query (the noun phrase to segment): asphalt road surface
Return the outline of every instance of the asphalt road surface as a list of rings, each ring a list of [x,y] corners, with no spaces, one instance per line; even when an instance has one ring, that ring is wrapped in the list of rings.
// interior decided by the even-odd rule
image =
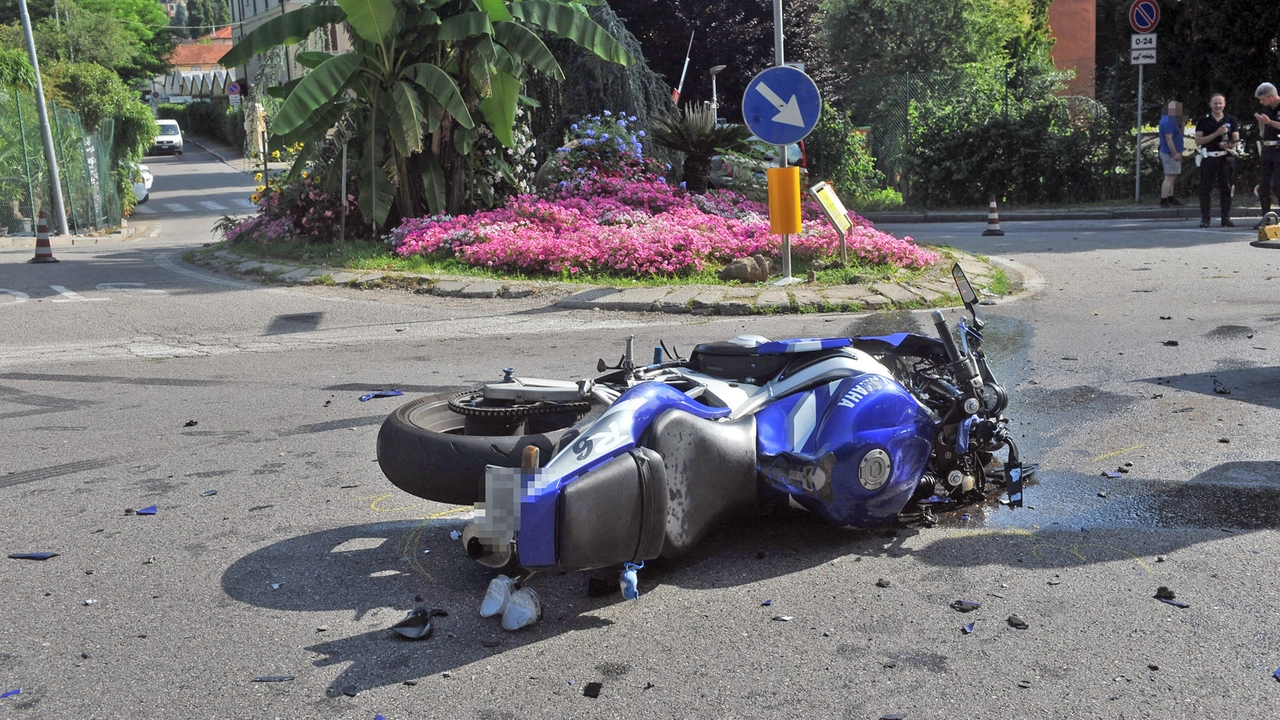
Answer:
[[[640,573],[641,599],[588,598],[582,575],[534,577],[545,618],[535,627],[509,634],[476,613],[491,573],[468,560],[448,533],[464,526],[470,510],[427,502],[394,490],[374,463],[377,426],[405,398],[358,401],[365,392],[394,386],[410,397],[500,378],[503,366],[525,375],[568,379],[591,375],[597,357],[615,360],[630,334],[642,349],[663,339],[679,348],[747,332],[778,338],[926,329],[923,313],[726,318],[553,310],[543,298],[475,301],[375,290],[270,287],[210,274],[182,263],[182,252],[209,240],[210,217],[190,213],[144,221],[139,239],[124,244],[57,248],[57,265],[27,265],[30,249],[0,250],[0,553],[58,551],[46,562],[0,559],[0,696],[0,718],[722,718],[830,717],[837,718],[1264,718],[1280,709],[1280,640],[1276,429],[1280,424],[1279,254],[1248,247],[1249,233],[1194,229],[1194,222],[1006,223],[1004,238],[983,238],[980,225],[885,226],[889,231],[996,257],[1024,273],[1031,290],[987,309],[990,352],[1006,385],[1025,457],[1041,466],[1026,507],[1014,512],[994,503],[945,516],[942,526],[840,531],[798,515],[730,526],[678,562],[653,563]],[[249,177],[184,175],[191,152],[176,164],[152,163],[158,181],[246,195]],[[406,642],[387,629],[417,604],[445,609],[430,640]],[[1181,610],[1151,597],[1164,584],[1191,606]],[[982,602],[978,611],[962,615],[948,606],[956,598]],[[1005,622],[1013,612],[1028,620],[1024,631]],[[603,683],[597,699],[582,693],[589,682]],[[153,517],[125,512],[155,505]]]

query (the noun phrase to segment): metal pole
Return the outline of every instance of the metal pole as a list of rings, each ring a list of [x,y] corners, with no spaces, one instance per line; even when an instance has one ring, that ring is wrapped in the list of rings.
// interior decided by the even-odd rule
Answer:
[[[782,0],[774,0],[773,4],[775,28],[775,66],[784,66],[784,49]],[[783,282],[788,282],[792,278],[791,257],[791,246],[789,234],[783,234],[782,266]],[[778,160],[779,168],[787,168],[786,146],[782,145],[777,146],[779,158]]]
[[[342,161],[341,194],[341,207],[340,224],[339,247],[342,250],[345,240],[345,229],[347,210],[347,186],[348,164],[348,143],[344,142],[343,146]]]
[[[63,235],[70,235],[61,192],[57,161],[50,129],[30,18],[25,0],[18,1],[27,50],[36,78],[35,94],[44,150],[49,168],[53,210],[59,233]]]
[[[1142,110],[1143,92],[1143,77],[1144,65],[1139,64],[1137,103],[1137,112],[1135,166],[1135,203],[1140,202],[1141,166],[1142,118],[1141,114]]]

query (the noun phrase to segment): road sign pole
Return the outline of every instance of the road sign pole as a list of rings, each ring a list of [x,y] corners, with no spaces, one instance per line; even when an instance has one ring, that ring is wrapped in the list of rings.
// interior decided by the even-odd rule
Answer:
[[[773,0],[774,18],[775,26],[774,30],[775,46],[775,66],[781,66],[785,64],[784,55],[783,16],[781,0]],[[782,237],[783,248],[782,253],[782,279],[776,284],[790,284],[793,280],[792,275],[791,258],[790,235],[785,233]],[[778,166],[785,169],[788,165],[785,145],[778,145]]]
[[[1139,65],[1137,101],[1136,143],[1135,186],[1135,203],[1140,202],[1141,166],[1142,119],[1142,112],[1144,65]]]

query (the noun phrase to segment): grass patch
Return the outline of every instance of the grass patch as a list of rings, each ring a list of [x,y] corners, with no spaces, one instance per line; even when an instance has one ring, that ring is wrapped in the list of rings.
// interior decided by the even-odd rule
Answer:
[[[1013,293],[1013,286],[1007,274],[1000,268],[992,265],[992,279],[985,290],[999,296],[1005,296]]]

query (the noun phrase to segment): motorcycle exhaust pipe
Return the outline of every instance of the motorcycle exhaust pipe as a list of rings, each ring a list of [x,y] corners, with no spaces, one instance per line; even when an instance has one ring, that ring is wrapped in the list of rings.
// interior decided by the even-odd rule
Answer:
[[[509,542],[494,536],[492,528],[479,522],[472,522],[465,527],[461,539],[465,550],[469,558],[487,567],[498,568],[506,567],[517,554],[515,542]],[[522,454],[521,473],[534,473],[539,467],[539,448],[531,445],[525,447]]]

